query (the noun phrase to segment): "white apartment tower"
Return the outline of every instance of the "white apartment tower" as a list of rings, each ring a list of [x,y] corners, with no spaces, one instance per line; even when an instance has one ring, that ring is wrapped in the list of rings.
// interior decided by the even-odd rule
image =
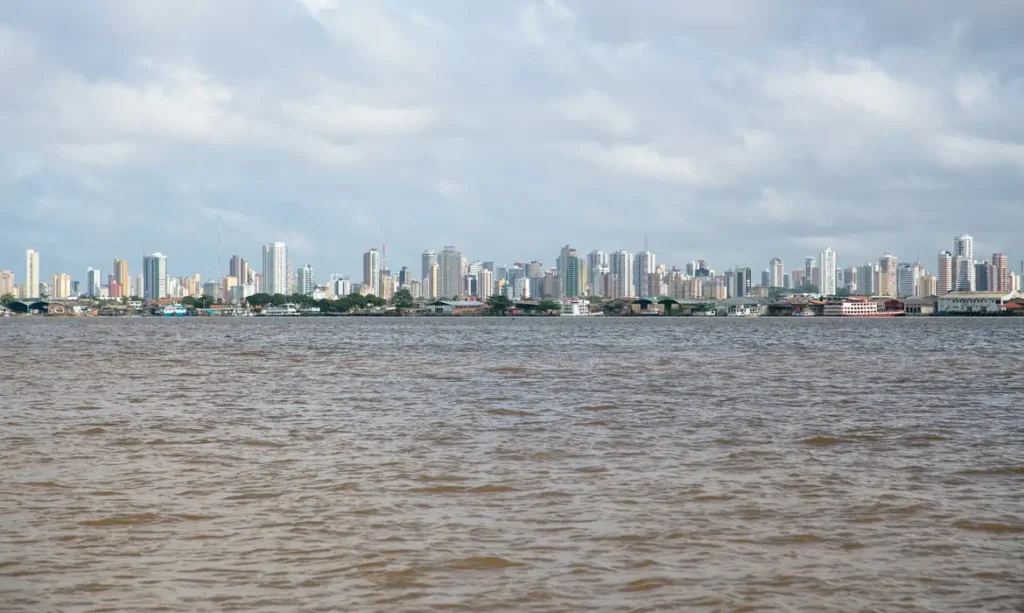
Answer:
[[[897,258],[891,254],[885,253],[879,260],[878,265],[877,286],[875,289],[875,295],[882,296],[896,297],[897,293]]]
[[[649,291],[649,287],[648,276],[656,271],[655,254],[651,251],[645,250],[636,254],[634,260],[633,280],[636,292],[632,295],[644,298],[648,297]]]
[[[421,280],[429,278],[431,269],[432,266],[438,262],[437,255],[435,251],[431,249],[426,249],[421,256]]]
[[[609,262],[610,274],[614,276],[614,298],[635,297],[635,289],[633,276],[634,268],[634,257],[632,253],[622,250],[618,250],[610,255]]]
[[[314,272],[312,266],[307,264],[307,265],[299,269],[297,280],[297,293],[305,295],[312,295],[314,291],[315,287]]]
[[[784,283],[784,265],[782,260],[778,257],[770,259],[769,270],[769,287],[773,287],[782,288]]]
[[[954,238],[953,245],[953,255],[959,258],[957,261],[957,268],[954,272],[955,280],[955,287],[957,291],[974,291],[975,287],[975,272],[973,250],[973,238],[969,235],[961,235]]]
[[[269,294],[286,294],[288,290],[288,276],[287,272],[288,262],[286,245],[282,242],[273,242],[263,246],[263,268],[262,272],[263,282],[263,292]]]
[[[158,300],[167,296],[166,256],[161,253],[155,253],[144,257],[143,269],[144,281],[144,293],[143,298],[150,300]]]
[[[938,297],[953,291],[954,286],[953,265],[953,255],[948,251],[941,251],[938,255],[937,263],[936,284],[936,290]]]
[[[39,253],[33,249],[26,250],[26,270],[25,297],[38,297],[40,294],[39,288],[40,282]]]
[[[375,248],[371,248],[368,252],[364,253],[363,260],[363,283],[369,290],[372,295],[379,297],[381,296],[381,282],[380,275],[381,271],[379,251]]]
[[[461,295],[462,267],[462,254],[453,246],[445,246],[438,258],[438,299],[447,300],[455,296]]]
[[[836,274],[837,270],[836,263],[836,255],[835,251],[828,247],[821,251],[819,260],[821,269],[820,276],[821,282],[820,293],[829,296],[835,295],[837,290],[836,283]]]

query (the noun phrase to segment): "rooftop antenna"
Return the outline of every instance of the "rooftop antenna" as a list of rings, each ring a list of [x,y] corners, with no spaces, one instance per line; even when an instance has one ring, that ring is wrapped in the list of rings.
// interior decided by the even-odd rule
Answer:
[[[648,236],[647,232],[645,232],[644,243],[644,250],[647,251],[648,251]]]
[[[217,257],[218,261],[217,266],[217,271],[214,280],[221,276],[220,273],[222,272],[221,251],[221,217],[219,213],[217,220],[218,221],[217,232],[218,243],[217,248]]]

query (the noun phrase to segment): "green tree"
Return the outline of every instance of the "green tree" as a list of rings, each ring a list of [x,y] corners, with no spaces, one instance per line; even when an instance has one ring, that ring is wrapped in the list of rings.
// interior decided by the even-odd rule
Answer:
[[[400,289],[393,297],[392,301],[394,306],[399,309],[409,309],[413,308],[415,301],[411,293],[408,289]]]
[[[540,301],[538,306],[538,310],[542,312],[546,312],[561,311],[561,305],[558,301],[547,299]]]
[[[14,294],[10,293],[4,293],[0,298],[0,304],[6,306],[14,302],[17,300]]]
[[[505,296],[495,294],[486,299],[486,303],[492,312],[501,315],[505,314],[512,308],[513,304],[512,300]]]

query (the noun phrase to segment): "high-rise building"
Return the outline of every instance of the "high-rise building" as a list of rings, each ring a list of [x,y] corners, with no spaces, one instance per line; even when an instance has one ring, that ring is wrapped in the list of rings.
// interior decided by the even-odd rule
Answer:
[[[766,288],[771,288],[771,271],[768,269],[764,269],[761,274],[761,281],[760,286]]]
[[[545,271],[543,262],[534,260],[526,264],[524,271],[526,278],[533,279],[543,279],[545,275]],[[512,281],[511,276],[508,281]]]
[[[803,280],[804,278],[804,284],[809,284],[813,283],[815,277],[814,272],[817,269],[815,257],[811,256],[805,258],[804,273]]]
[[[1009,293],[1012,289],[1012,280],[1010,276],[1010,272],[1008,258],[1005,254],[995,252],[992,256],[992,265],[994,269],[993,284],[994,290]]]
[[[656,271],[655,254],[651,251],[645,250],[635,254],[634,259],[633,275],[635,290],[635,296],[643,298],[650,297],[649,288],[648,275]]]
[[[948,251],[939,251],[937,262],[936,287],[936,295],[940,296],[951,292],[954,288],[953,255]]]
[[[752,272],[750,268],[737,266],[734,272],[735,296],[738,297],[744,297],[749,295],[752,285]]]
[[[39,253],[33,249],[26,249],[26,281],[25,285],[26,293],[26,297],[39,297],[40,272]]]
[[[857,268],[852,266],[843,270],[843,275],[842,286],[852,292],[856,290],[857,286]]]
[[[379,251],[375,248],[372,248],[363,254],[363,285],[368,289],[369,293],[380,298],[381,292],[381,281],[380,277],[381,271]]]
[[[494,281],[493,279],[494,273],[486,268],[482,268],[477,274],[476,296],[485,300],[494,294]]]
[[[288,257],[286,244],[282,242],[273,242],[264,246],[262,251],[263,267],[262,265],[263,293],[274,295],[275,294],[288,294]]]
[[[427,286],[426,291],[426,297],[433,300],[439,299],[439,283],[440,267],[438,263],[434,262],[430,266],[425,282]]]
[[[892,297],[896,297],[897,293],[897,258],[891,254],[886,253],[879,259],[878,266],[878,282],[875,291],[875,295]]]
[[[315,287],[314,272],[312,266],[307,264],[307,265],[299,269],[297,280],[297,293],[304,295],[312,295],[314,291]]]
[[[69,274],[63,273],[57,273],[52,277],[51,297],[57,299],[69,298],[71,294],[71,278]],[[1,296],[4,292],[0,291]]]
[[[233,255],[230,261],[229,275],[237,278],[240,285],[245,285],[249,283],[249,268],[247,260],[237,255]]]
[[[453,246],[445,246],[438,258],[438,295],[440,299],[451,299],[461,294],[462,270],[462,254]]]
[[[0,270],[0,296],[11,294],[15,294],[15,276],[12,270]]]
[[[802,269],[794,269],[791,273],[791,285],[793,289],[798,289],[803,287],[809,280],[805,276],[806,272]]]
[[[407,288],[413,279],[411,271],[409,270],[407,266],[402,266],[398,274],[398,284],[400,288]]]
[[[421,278],[426,279],[429,277],[431,268],[433,265],[438,263],[437,255],[434,250],[428,249],[422,253],[421,260]]]
[[[919,295],[922,297],[936,296],[936,285],[937,281],[935,276],[929,275],[925,275],[920,278],[919,287]]]
[[[919,283],[919,276],[915,267],[910,264],[904,263],[897,266],[897,297],[915,297],[918,295]]]
[[[129,274],[127,261],[115,259],[113,265],[113,276],[118,285],[120,291],[118,292],[117,297],[127,297],[130,293],[131,278]],[[113,292],[111,295],[114,296]]]
[[[862,266],[857,269],[857,294],[865,296],[874,296],[877,292],[877,283],[875,271],[876,265],[869,263]]]
[[[777,257],[771,259],[769,265],[769,287],[784,287],[784,267],[783,260]]]
[[[975,272],[975,289],[980,292],[995,291],[996,289],[995,285],[997,282],[995,279],[995,268],[988,260],[974,264]]]
[[[96,298],[101,296],[101,284],[102,286],[101,274],[99,270],[90,267],[87,271],[86,288],[86,293],[88,296]]]
[[[594,250],[587,254],[587,271],[588,269],[587,291],[596,294],[599,292],[598,283],[598,277],[609,272],[608,267],[608,255],[604,252],[600,250]]]
[[[634,266],[634,257],[632,253],[626,251],[618,250],[610,255],[609,262],[609,267],[610,273],[615,279],[614,298],[635,297],[635,285],[633,280]]]
[[[824,295],[835,295],[837,291],[836,280],[837,268],[835,251],[826,246],[821,252],[819,261],[821,270],[820,276],[821,280],[821,284],[819,288],[820,293]]]
[[[143,267],[144,283],[144,291],[143,298],[149,300],[158,300],[167,296],[166,256],[161,253],[155,253],[144,257]]]
[[[960,257],[957,262],[958,266],[954,272],[955,278],[955,286],[957,291],[975,291],[975,275],[973,245],[973,238],[969,235],[961,235],[953,238],[953,255]]]
[[[783,289],[791,289],[792,287],[791,277],[789,273],[785,273],[783,276]]]

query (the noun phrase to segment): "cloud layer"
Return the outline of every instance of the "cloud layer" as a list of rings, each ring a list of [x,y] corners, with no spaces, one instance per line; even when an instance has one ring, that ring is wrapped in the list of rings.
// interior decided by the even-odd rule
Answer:
[[[335,271],[359,275],[361,252],[386,242],[393,263],[417,269],[419,251],[455,243],[470,258],[508,262],[539,259],[553,265],[559,247],[639,250],[646,232],[662,263],[704,258],[721,270],[738,263],[758,270],[780,255],[790,268],[828,244],[838,251],[841,266],[862,263],[887,251],[934,266],[934,255],[960,233],[973,233],[979,259],[999,250],[1024,259],[1024,128],[1018,119],[1024,106],[1024,5],[1009,1],[903,3],[740,0],[731,3],[552,0],[529,2],[279,0],[255,3],[241,0],[103,0],[89,3],[10,0],[0,6],[0,266],[23,275],[25,247],[42,251],[44,277],[61,270],[81,279],[88,265],[107,271],[114,256],[137,261],[144,251],[165,251],[172,274],[217,273],[217,220],[221,220],[224,263],[233,252],[258,261],[261,243],[287,240],[297,264],[311,263],[320,277]]]

